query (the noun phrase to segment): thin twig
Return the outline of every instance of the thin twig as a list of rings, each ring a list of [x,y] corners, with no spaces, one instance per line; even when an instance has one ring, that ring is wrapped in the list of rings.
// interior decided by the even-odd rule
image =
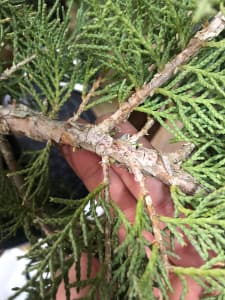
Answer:
[[[7,17],[5,18],[0,20],[0,24],[2,24],[7,23],[11,21],[11,18]]]
[[[206,42],[211,40],[220,34],[224,30],[225,26],[225,17],[220,11],[209,24],[209,25],[202,30],[196,33],[194,37],[190,41],[186,48],[180,53],[176,57],[166,64],[162,72],[156,74],[153,78],[149,83],[145,84],[130,97],[127,102],[123,103],[120,107],[115,113],[98,125],[103,131],[108,132],[117,125],[128,118],[128,117],[135,107],[143,103],[148,96],[152,97],[157,89],[165,83],[172,77],[176,74],[180,66],[186,63],[197,54],[202,47],[206,45]]]
[[[13,133],[22,134],[35,140],[44,141],[50,140],[58,144],[64,144],[73,146],[79,146],[95,153],[102,157],[107,156],[124,165],[129,169],[130,161],[133,160],[143,174],[153,176],[157,178],[168,185],[176,185],[184,192],[188,194],[193,194],[200,187],[195,179],[189,174],[182,170],[179,163],[167,154],[163,154],[154,149],[149,149],[142,146],[136,147],[127,141],[115,139],[109,134],[105,133],[99,127],[81,123],[68,124],[68,122],[50,120],[42,115],[20,105],[10,105],[6,108],[0,106],[0,123],[7,123],[6,127],[0,125],[0,133],[7,134],[9,128]]]
[[[149,134],[148,133],[148,132],[152,127],[155,123],[155,120],[148,116],[147,120],[145,124],[141,129],[140,131],[139,131],[130,138],[130,142],[133,143],[139,142],[137,141],[142,137]]]
[[[107,283],[109,283],[111,279],[111,273],[112,269],[111,260],[112,247],[111,242],[111,225],[110,221],[106,221],[105,228],[105,260],[106,274],[105,278],[106,278]],[[103,156],[102,159],[103,174],[105,187],[104,192],[104,198],[108,205],[110,201],[110,195],[109,188],[110,184],[109,173],[109,165],[110,167],[109,157],[107,156]]]
[[[18,171],[18,167],[13,152],[13,150],[8,140],[2,135],[0,135],[0,150],[4,159],[5,162],[10,172],[14,173],[14,172]],[[23,200],[24,203],[24,180],[22,176],[18,174],[14,174],[16,175],[10,176],[10,177],[20,196]]]
[[[15,158],[13,152],[13,150],[7,138],[2,135],[0,135],[0,151],[8,168],[10,172],[14,173],[18,170],[18,166]],[[18,192],[18,193],[22,200],[22,203],[25,207],[30,208],[30,204],[31,204],[29,199],[26,195],[24,184],[24,179],[22,175],[20,174],[13,174],[14,175],[10,176],[11,179],[13,184]],[[49,229],[47,225],[43,224],[41,220],[37,222],[39,223],[42,230],[45,234],[47,236],[51,234],[51,230]]]
[[[45,235],[46,236],[50,236],[54,234],[55,232],[50,226],[46,224],[42,221],[41,217],[38,217],[38,214],[36,214],[36,217],[34,221],[32,222],[37,223],[38,223],[38,224],[40,227],[42,231]],[[40,216],[40,213],[39,214]]]
[[[76,122],[81,114],[85,109],[85,108],[91,97],[93,97],[95,92],[99,87],[101,83],[102,79],[102,76],[97,77],[99,78],[93,83],[91,90],[88,93],[88,94],[82,97],[82,101],[77,112],[76,112],[72,118],[72,121],[75,122]]]
[[[149,116],[147,116],[147,121],[140,131],[133,135],[131,135],[133,136],[129,139],[132,144],[133,144],[137,143],[140,138],[146,135],[148,135],[148,132],[152,127],[155,123],[155,120]],[[158,111],[158,112],[162,112],[165,108],[165,106],[162,106]]]
[[[17,64],[12,65],[12,66],[4,71],[0,76],[0,81],[3,80],[4,80],[8,79],[11,75],[22,67],[26,64],[33,60],[36,56],[35,54],[25,59]]]
[[[139,182],[141,194],[145,202],[150,219],[152,223],[152,227],[155,240],[154,242],[158,245],[161,252],[162,257],[164,266],[167,273],[169,273],[168,267],[169,267],[168,257],[167,256],[166,251],[160,229],[160,223],[153,205],[153,202],[145,183],[145,178],[142,172],[140,172],[139,167],[135,165],[133,161],[130,162],[130,167],[134,175],[136,180]]]

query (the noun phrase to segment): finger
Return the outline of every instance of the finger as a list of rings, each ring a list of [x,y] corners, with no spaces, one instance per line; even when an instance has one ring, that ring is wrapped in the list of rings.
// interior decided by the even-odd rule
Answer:
[[[147,177],[146,180],[146,186],[153,201],[153,204],[157,214],[167,216],[172,216],[174,211],[173,204],[170,196],[170,192],[168,187],[157,179],[151,177]],[[129,173],[124,167],[120,167],[113,165],[112,167],[116,174],[118,174],[126,186],[130,191],[136,200],[137,199],[138,199],[140,195],[140,187],[137,181],[135,181],[133,174]]]
[[[103,180],[103,175],[101,163],[101,159],[97,155],[86,150],[78,150],[75,152],[73,152],[71,147],[65,146],[62,149],[62,151],[70,165],[76,173],[82,180],[89,191],[94,190]],[[111,197],[116,204],[125,212],[129,220],[133,220],[134,216],[131,210],[135,210],[136,202],[134,198],[130,192],[123,183],[118,175],[110,168],[110,193]]]
[[[185,300],[199,300],[201,297],[202,289],[192,278],[188,277],[186,277],[185,280],[187,281],[188,291],[186,295]],[[182,292],[183,290],[183,286],[179,278],[174,274],[172,274],[170,279],[173,287],[173,292],[169,292],[168,297],[171,300],[177,300],[181,299]]]
[[[80,262],[80,280],[84,280],[88,279],[87,270],[88,270],[87,265],[88,267],[88,257],[86,253],[82,253],[81,255]],[[71,288],[70,291],[70,298],[73,299],[79,299],[82,297],[86,296],[90,288],[90,286],[86,286],[86,287],[80,289],[79,291],[75,288]],[[90,278],[92,278],[96,277],[100,267],[98,260],[94,257],[92,257],[91,262],[91,267],[92,265],[91,271]],[[64,282],[61,282],[57,292],[56,299],[57,300],[66,300],[67,298],[66,299],[65,287]],[[69,279],[69,283],[73,283],[76,282],[77,278],[76,270],[74,264],[70,269],[68,275]]]
[[[77,150],[74,152],[70,146],[63,146],[62,148],[62,152],[64,156],[70,165],[72,169],[73,169],[83,182],[89,191],[93,190],[102,182],[103,178],[103,174],[102,172],[100,163],[101,161],[100,157],[93,153],[86,150],[81,149]]]
[[[174,208],[169,189],[167,186],[155,178],[147,177],[146,180],[146,185],[150,195],[153,201],[153,205],[155,209],[157,214],[172,217],[174,213]],[[182,246],[178,243],[175,244],[177,254],[181,259],[177,259],[172,257],[170,258],[172,262],[178,265],[185,266],[193,266],[197,267],[202,265],[203,261],[189,241],[188,240],[186,245]],[[118,174],[125,185],[134,197],[136,199],[138,199],[140,192],[140,188],[138,182],[134,178],[133,174],[129,173],[125,167],[112,165],[112,167],[116,174]],[[134,128],[127,122],[125,122],[121,131],[126,130],[130,133],[134,133]],[[121,232],[121,236],[125,237],[125,232]],[[152,236],[147,239],[152,241]],[[163,224],[160,225],[164,228],[166,226]],[[147,146],[147,144],[144,145]]]
[[[179,243],[180,242],[175,241],[175,245],[176,253],[179,258],[174,257],[170,257],[170,261],[175,265],[176,265],[184,267],[201,267],[199,266],[203,265],[204,261],[198,253],[194,247],[185,235],[183,233],[183,237],[185,244],[184,246]],[[181,229],[179,232],[182,233]],[[169,245],[169,240],[168,243]]]

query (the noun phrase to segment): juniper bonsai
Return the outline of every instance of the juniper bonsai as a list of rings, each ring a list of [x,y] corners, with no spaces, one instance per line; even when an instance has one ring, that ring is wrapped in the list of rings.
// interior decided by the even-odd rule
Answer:
[[[225,10],[222,1],[178,0],[74,1],[44,1],[2,0],[0,8],[0,96],[2,102],[0,108],[0,186],[0,236],[2,241],[14,236],[19,228],[23,229],[31,245],[29,252],[24,256],[30,259],[25,271],[32,274],[23,287],[16,287],[11,300],[26,291],[27,299],[56,299],[58,288],[63,285],[66,299],[72,299],[71,292],[73,288],[89,287],[83,299],[169,299],[174,287],[170,278],[177,277],[183,286],[178,298],[183,300],[188,292],[187,276],[195,281],[202,289],[202,299],[225,299],[225,234],[225,175],[224,171],[225,161],[225,55]],[[57,195],[57,183],[53,182],[50,190],[49,161],[52,149],[59,151],[68,145],[75,152],[84,149],[98,155],[101,159],[103,178],[99,185],[84,197],[76,199],[67,193]],[[110,170],[113,166],[127,171],[139,186],[135,219],[131,225],[121,208],[114,202],[110,188],[111,181]],[[146,183],[148,177],[153,177],[170,188],[173,209],[173,215],[158,214]],[[151,133],[156,123],[174,135],[170,143],[183,142],[175,152],[163,153],[153,147],[146,147],[142,137]],[[117,109],[97,125],[81,121],[82,114],[98,105],[115,102]],[[121,127],[134,111],[146,113],[147,123],[134,134],[120,134]],[[77,84],[82,87],[82,100],[77,110],[71,111],[71,117],[59,121],[59,114]],[[22,153],[18,160],[15,154],[15,147],[8,136],[21,136],[44,143],[37,149]],[[185,265],[179,262],[178,246],[184,249],[189,244],[201,261],[200,265]],[[81,264],[85,252],[87,256],[87,276],[84,280],[81,275]],[[93,258],[99,262],[99,269],[95,277],[91,276]],[[118,238],[121,227],[126,231],[122,241]],[[102,207],[104,213],[99,216],[96,212],[97,205]],[[75,270],[76,277],[70,278],[71,269]],[[152,238],[146,238],[144,232],[148,232]]]

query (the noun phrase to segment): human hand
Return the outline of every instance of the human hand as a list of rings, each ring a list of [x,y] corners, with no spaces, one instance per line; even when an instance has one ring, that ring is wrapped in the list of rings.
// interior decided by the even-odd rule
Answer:
[[[136,203],[140,193],[140,189],[132,174],[129,173],[125,168],[111,165],[110,172],[110,192],[111,198],[120,208],[124,213],[129,221],[133,224],[135,217],[136,207]],[[70,165],[81,179],[89,191],[93,190],[102,182],[103,178],[101,163],[101,158],[95,154],[82,149],[75,152],[73,152],[71,147],[64,146],[62,149],[64,155]],[[173,216],[174,210],[168,187],[156,179],[148,177],[146,180],[146,185],[152,198],[154,207],[157,214],[165,216]],[[181,258],[179,259],[170,258],[170,263],[181,266],[191,266],[196,267],[200,266],[203,262],[191,244],[187,241],[186,246],[182,247],[180,244],[176,243],[176,254]],[[189,277],[187,277],[187,282],[189,289],[185,299],[188,300],[195,300],[200,299],[201,287]],[[171,275],[170,278],[174,291],[169,293],[169,298],[172,300],[179,300],[182,290],[182,285],[179,279],[175,275]],[[87,261],[87,255],[83,252],[81,259],[81,279],[86,279]],[[121,130],[120,134],[127,133],[134,134],[135,130],[131,124],[127,122],[121,125]],[[86,294],[89,288],[84,288],[78,293],[75,289],[71,290],[71,295],[74,299],[78,299]],[[92,270],[91,277],[95,277],[99,268],[99,264],[96,258],[92,258]],[[64,284],[62,283],[59,288],[57,295],[57,300],[65,300]],[[121,243],[124,240],[125,236],[125,231],[122,227],[119,231],[119,239]],[[69,277],[74,280],[76,275],[73,267],[70,271]],[[142,138],[140,142],[146,147],[150,147],[148,141]],[[149,240],[153,241],[153,237],[150,233],[146,235]]]

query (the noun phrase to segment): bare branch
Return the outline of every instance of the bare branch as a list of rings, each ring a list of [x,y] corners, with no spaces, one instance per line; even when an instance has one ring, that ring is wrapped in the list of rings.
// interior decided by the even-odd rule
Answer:
[[[11,18],[7,17],[5,18],[0,20],[0,24],[9,23],[11,20]]]
[[[140,131],[135,134],[131,136],[130,141],[132,143],[138,142],[139,139],[144,136],[148,134],[148,132],[154,124],[155,122],[156,121],[148,116],[147,121],[143,127],[142,127]]]
[[[169,155],[161,153],[154,149],[148,149],[141,146],[138,148],[127,141],[115,139],[101,130],[98,126],[94,126],[87,124],[62,122],[50,120],[40,114],[28,109],[21,105],[12,105],[5,108],[0,106],[0,130],[2,134],[8,133],[9,128],[13,133],[22,134],[35,140],[44,141],[51,140],[56,143],[70,145],[74,147],[77,145],[95,153],[102,157],[107,156],[124,165],[129,169],[130,163],[132,160],[144,174],[154,176],[163,182],[168,185],[176,185],[184,192],[190,194],[195,192],[200,187],[191,175],[181,169],[180,164],[173,160]],[[1,126],[7,122],[7,126]]]
[[[7,138],[2,135],[0,135],[0,151],[8,168],[10,172],[14,173],[18,171],[18,166],[15,158],[13,152],[13,150]],[[22,200],[22,205],[23,205],[28,208],[30,208],[31,204],[29,197],[26,196],[26,194],[24,186],[24,179],[22,175],[20,174],[14,174],[9,176],[18,192],[19,195]],[[41,220],[37,219],[38,224],[39,223],[42,230],[45,234],[47,236],[53,233],[51,231],[48,227],[48,226],[42,223]]]
[[[152,223],[153,232],[155,240],[154,242],[157,243],[158,246],[161,252],[162,257],[165,269],[169,274],[168,266],[169,267],[168,257],[167,256],[166,251],[160,229],[160,222],[154,208],[152,199],[149,193],[145,183],[145,178],[143,174],[139,169],[139,167],[135,165],[135,164],[131,159],[130,166],[130,167],[135,177],[135,178],[139,183],[140,184],[141,196],[144,199],[150,219]]]
[[[0,150],[7,166],[10,172],[14,173],[14,172],[18,171],[18,168],[17,163],[14,156],[12,147],[11,146],[7,139],[2,135],[0,135]],[[10,177],[20,196],[23,200],[23,202],[25,201],[24,196],[24,181],[22,176],[18,174],[14,174],[16,175],[10,176]]]
[[[197,33],[190,41],[186,48],[180,53],[176,57],[166,64],[162,72],[156,74],[150,82],[146,84],[144,84],[142,88],[138,90],[129,98],[127,102],[123,103],[117,111],[112,115],[108,118],[103,121],[99,126],[103,131],[108,132],[117,125],[128,118],[129,114],[133,111],[133,109],[145,101],[148,96],[153,96],[157,88],[161,86],[165,83],[172,77],[176,74],[180,66],[186,63],[198,53],[200,49],[204,46],[206,42],[211,40],[220,34],[224,30],[225,26],[225,17],[220,11],[207,27]]]
[[[110,221],[106,221],[105,228],[105,261],[106,273],[106,277],[107,283],[109,283],[111,279],[111,273],[112,269],[111,260],[112,251],[111,238],[111,230],[112,230]],[[110,201],[110,196],[109,187],[110,183],[109,174],[109,169],[110,165],[109,158],[108,156],[104,156],[102,159],[103,174],[105,187],[104,192],[104,198],[107,203],[111,202]]]
[[[25,59],[19,63],[17,64],[12,65],[12,67],[8,69],[5,70],[0,76],[0,81],[8,79],[11,75],[26,64],[33,60],[36,56],[35,54]]]
[[[93,84],[91,89],[88,93],[88,94],[82,97],[82,101],[77,112],[74,115],[71,120],[74,122],[77,121],[82,112],[86,109],[85,108],[91,97],[93,97],[94,93],[99,87],[102,80],[102,76],[99,76],[98,78]]]
[[[1,152],[6,164],[7,165],[9,170],[13,173],[19,170],[18,169],[17,163],[14,156],[12,147],[11,146],[7,139],[2,135],[0,135],[0,152]],[[22,205],[27,206],[25,207],[30,208],[30,201],[29,197],[26,196],[26,194],[24,186],[24,179],[22,175],[18,174],[13,174],[13,175],[9,177],[11,178],[14,185],[18,192],[18,193],[22,200]],[[53,233],[52,232],[48,227],[48,226],[42,223],[41,218],[39,221],[38,217],[36,221],[40,226],[42,230],[46,236],[47,236]]]

